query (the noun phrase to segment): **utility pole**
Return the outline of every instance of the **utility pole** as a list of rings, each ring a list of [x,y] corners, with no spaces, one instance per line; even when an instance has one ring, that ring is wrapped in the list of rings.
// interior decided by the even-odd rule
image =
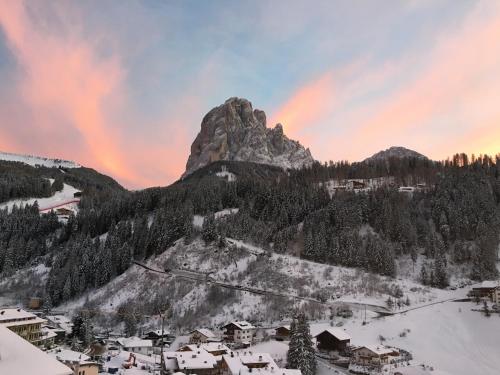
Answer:
[[[160,309],[159,313],[161,320],[161,329],[160,354],[160,364],[161,368],[160,371],[160,375],[167,375],[166,371],[164,357],[164,323],[165,317],[167,310],[163,313]]]

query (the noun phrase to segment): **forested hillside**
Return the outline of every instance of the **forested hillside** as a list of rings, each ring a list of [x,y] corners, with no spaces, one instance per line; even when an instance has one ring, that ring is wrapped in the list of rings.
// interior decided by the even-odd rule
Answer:
[[[103,285],[126,270],[134,259],[141,260],[161,253],[183,236],[187,242],[199,235],[206,241],[225,247],[225,236],[247,241],[277,253],[293,252],[317,262],[356,267],[389,276],[397,275],[396,257],[401,255],[424,256],[426,260],[421,270],[423,284],[444,287],[448,284],[450,264],[466,265],[470,277],[478,280],[495,276],[500,227],[500,158],[483,157],[469,161],[464,155],[458,155],[450,161],[440,163],[416,158],[391,159],[376,162],[351,164],[345,163],[315,164],[310,168],[285,173],[279,168],[240,162],[218,162],[200,169],[188,178],[165,188],[155,188],[134,192],[110,188],[88,189],[82,198],[78,214],[62,226],[50,214],[38,217],[32,207],[10,213],[1,212],[0,269],[6,275],[28,264],[43,261],[51,268],[46,287],[47,295],[53,304],[58,304],[92,288]],[[330,195],[320,182],[332,179],[381,177],[394,177],[396,185],[358,193],[346,191]],[[398,192],[397,185],[403,185],[411,181],[425,184],[427,188],[409,195]],[[17,249],[32,241],[37,250],[26,251],[21,260],[16,257]],[[227,208],[239,208],[237,213],[216,219],[214,213]],[[205,216],[203,227],[199,230],[192,225],[194,214]],[[217,174],[222,169],[236,177],[231,182]],[[84,180],[86,176],[72,174],[72,178]]]

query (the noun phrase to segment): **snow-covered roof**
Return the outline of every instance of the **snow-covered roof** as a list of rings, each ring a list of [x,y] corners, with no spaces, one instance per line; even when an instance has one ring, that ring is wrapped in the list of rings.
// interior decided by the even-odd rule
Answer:
[[[208,338],[215,338],[216,336],[211,330],[203,328],[199,329],[197,329],[191,332],[191,334],[195,332],[199,332],[200,333],[204,336]]]
[[[352,338],[343,330],[338,328],[330,327],[316,334],[314,337],[316,337],[321,334],[325,332],[327,332],[338,339],[338,340],[342,341],[346,340],[350,340]]]
[[[119,344],[125,348],[129,348],[148,347],[152,347],[153,345],[151,340],[145,340],[138,337],[134,337],[122,338],[124,337],[116,339],[116,340]]]
[[[50,328],[50,327],[45,326],[41,328],[42,334],[42,340],[47,340],[51,338],[53,338],[57,336],[57,332],[56,334],[57,329]]]
[[[393,348],[389,348],[381,345],[365,345],[354,349],[354,351],[360,350],[364,348],[368,349],[369,350],[375,354],[379,356],[383,355],[387,355],[392,353],[397,352],[397,350]]]
[[[37,316],[36,315],[26,311],[22,309],[10,308],[8,309],[0,309],[0,323],[12,320],[28,320],[37,318]]]
[[[249,351],[239,352],[223,355],[223,360],[227,365],[231,375],[255,374],[256,373],[263,375],[299,375],[301,374],[300,370],[280,369],[269,353],[254,353]],[[250,369],[249,365],[254,365],[260,363],[262,367]]]
[[[284,328],[288,330],[290,330],[290,325],[283,325],[278,327],[275,329]]]
[[[82,363],[87,361],[90,360],[90,357],[80,352],[78,352],[70,350],[62,349],[64,350],[58,350],[50,353],[54,356],[60,361],[63,362],[73,362]]]
[[[162,337],[162,330],[158,329],[160,330],[155,330],[147,332],[148,336],[150,334],[153,334],[159,337]],[[165,336],[170,335],[170,331],[166,330],[163,330],[163,336]]]
[[[183,370],[188,370],[205,369],[214,368],[217,364],[216,357],[204,350],[198,349],[197,351],[171,352],[165,352],[164,354],[165,360],[169,359],[170,366],[172,363],[171,359],[175,359],[177,362],[177,369],[182,371]]]
[[[231,350],[225,345],[220,343],[214,342],[207,342],[209,343],[195,344],[191,344],[182,346],[179,350],[186,350],[187,347],[190,351],[193,351],[204,350],[210,353],[216,352],[223,351],[229,352]]]
[[[496,280],[494,281],[484,281],[477,287],[475,288],[495,288],[500,286],[500,280]]]
[[[226,325],[226,327],[232,324],[233,324],[237,327],[242,330],[247,329],[253,329],[255,328],[253,325],[246,321],[234,321]]]
[[[0,374],[26,374],[49,375],[70,375],[74,373],[71,369],[45,353],[7,328],[0,326]]]

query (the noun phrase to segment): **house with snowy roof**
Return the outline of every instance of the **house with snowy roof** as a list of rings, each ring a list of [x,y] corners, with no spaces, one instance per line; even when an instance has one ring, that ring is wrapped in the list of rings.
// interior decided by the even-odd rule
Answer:
[[[202,329],[197,329],[191,332],[190,333],[189,342],[190,344],[194,344],[212,342],[218,342],[222,340],[212,331],[208,329],[200,328]]]
[[[251,351],[235,351],[223,356],[223,359],[221,365],[221,375],[247,375],[251,374],[270,375],[301,375],[301,371],[299,370],[284,369],[279,367],[269,353],[255,353]]]
[[[164,330],[154,330],[146,333],[143,337],[144,340],[150,340],[153,342],[153,346],[159,346],[162,340],[163,340],[164,343],[171,343],[175,338],[176,337],[169,332],[170,331]]]
[[[368,366],[379,366],[389,364],[392,358],[391,357],[399,357],[399,351],[393,348],[388,347],[381,345],[368,345],[366,346],[361,346],[353,349],[353,358],[351,363],[355,365]]]
[[[164,358],[165,370],[172,372],[181,372],[187,375],[191,374],[204,375],[218,375],[220,366],[218,363],[218,358],[203,348],[196,345],[188,345],[174,352],[167,352],[163,353]],[[218,357],[222,360],[222,356]]]
[[[500,281],[483,281],[480,285],[473,287],[471,291],[469,292],[469,296],[475,298],[490,298],[493,302],[498,303],[498,299],[500,295]]]
[[[247,345],[251,344],[255,333],[256,327],[246,321],[233,321],[223,327],[224,331],[224,339],[229,342],[232,342]]]
[[[25,374],[48,375],[72,375],[74,371],[56,359],[42,351],[6,327],[0,325],[0,374]]]
[[[133,337],[122,338],[118,338],[114,341],[124,350],[130,352],[142,354],[147,355],[151,354],[153,350],[153,342],[150,340],[145,340],[135,336]]]
[[[288,340],[290,336],[290,325],[282,325],[284,326],[277,327],[275,330],[275,339],[279,341]]]
[[[74,375],[98,375],[99,367],[97,363],[91,360],[91,359],[88,355],[78,352],[70,350],[62,350],[60,349],[49,353],[53,356],[60,362],[64,364],[72,369]]]
[[[342,329],[333,327],[330,327],[320,332],[313,337],[316,339],[317,347],[319,350],[330,351],[334,351],[343,352],[347,350],[350,344],[351,337]]]
[[[195,351],[203,350],[216,357],[229,353],[230,349],[225,345],[219,342],[207,342],[209,343],[191,344],[185,345],[180,347],[177,351],[179,352],[188,351],[197,352]],[[221,360],[221,358],[217,358],[217,360]]]

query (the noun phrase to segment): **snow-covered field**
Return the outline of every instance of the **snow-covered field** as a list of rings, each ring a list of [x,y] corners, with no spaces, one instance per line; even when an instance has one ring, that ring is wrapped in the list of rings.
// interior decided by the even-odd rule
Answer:
[[[55,192],[53,196],[45,198],[30,198],[14,199],[0,204],[0,209],[4,209],[7,208],[10,212],[15,204],[19,207],[27,205],[33,205],[37,200],[40,211],[43,211],[44,209],[59,205],[74,199],[74,193],[79,192],[79,190],[68,184],[64,184],[62,191]],[[63,206],[76,212],[77,208],[77,203],[69,203],[70,204]]]
[[[28,155],[22,155],[4,152],[0,152],[0,160],[20,162],[33,166],[43,166],[51,168],[52,167],[75,168],[79,168],[82,166],[74,162],[65,160],[57,159],[53,159],[36,156]]]
[[[399,315],[382,318],[372,318],[367,325],[363,325],[360,316],[346,322],[343,327],[352,337],[351,343],[355,345],[380,344],[380,335],[385,338],[384,344],[404,349],[410,351],[414,357],[414,362],[431,366],[449,375],[469,375],[473,374],[490,375],[498,375],[500,367],[499,347],[500,343],[500,315],[494,315],[486,317],[482,313],[470,310],[477,307],[473,302],[447,302],[421,308]],[[313,324],[310,330],[318,332],[330,324]]]

